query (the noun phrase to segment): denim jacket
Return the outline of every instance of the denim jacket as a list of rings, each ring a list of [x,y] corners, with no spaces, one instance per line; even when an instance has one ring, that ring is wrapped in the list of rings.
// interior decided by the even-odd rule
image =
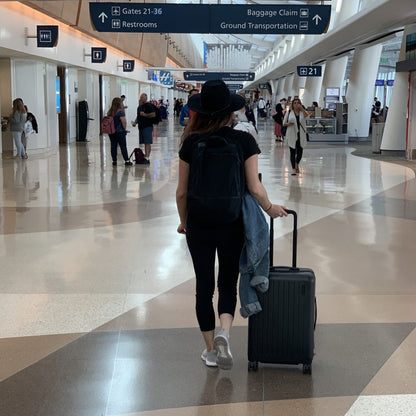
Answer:
[[[269,227],[258,203],[247,190],[242,202],[242,214],[244,226],[245,238],[245,242],[240,259],[240,275],[239,294],[241,306],[240,313],[242,317],[246,318],[261,311],[262,309],[258,299],[256,290],[260,292],[267,292],[269,283],[268,279],[269,273]]]

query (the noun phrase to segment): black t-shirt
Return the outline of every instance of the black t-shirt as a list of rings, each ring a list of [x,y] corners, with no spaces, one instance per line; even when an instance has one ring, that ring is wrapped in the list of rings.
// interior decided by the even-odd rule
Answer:
[[[153,126],[153,119],[140,116],[140,112],[142,112],[142,111],[147,114],[153,113],[155,111],[154,106],[149,102],[147,102],[142,105],[140,105],[137,109],[137,117],[138,125],[139,129],[143,129],[147,127]]]
[[[237,143],[241,147],[244,161],[255,154],[261,153],[257,143],[253,136],[248,133],[231,129],[230,127],[225,127],[216,133],[212,133],[212,135],[216,135],[224,137],[228,140]],[[194,134],[187,137],[184,141],[179,152],[179,157],[184,161],[190,165],[192,157],[193,149],[193,145],[196,141],[200,140],[203,135]]]

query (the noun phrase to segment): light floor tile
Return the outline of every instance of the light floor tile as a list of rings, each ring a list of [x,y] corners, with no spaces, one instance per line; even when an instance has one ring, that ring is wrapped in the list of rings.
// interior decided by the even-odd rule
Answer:
[[[400,395],[374,396],[360,396],[345,416],[414,416],[416,407],[416,395],[407,395],[404,394]]]
[[[352,397],[318,398],[291,400],[270,401],[260,402],[239,403],[205,406],[167,409],[109,416],[225,416],[274,416],[278,415],[291,416],[318,416],[327,414],[333,416],[344,416],[346,412],[357,398],[353,396]]]
[[[292,400],[270,401],[264,401],[264,416],[275,416],[279,415],[290,416],[321,416],[325,415],[336,416],[344,416],[346,412],[354,402],[356,398],[355,396],[349,396],[345,397],[328,397],[312,398]]]
[[[416,295],[332,295],[318,294],[317,298],[318,310],[318,323],[372,323],[395,322],[416,322]]]
[[[26,336],[88,332],[126,311],[126,307],[131,308],[133,302],[144,302],[149,295],[143,297],[137,296],[131,297],[126,301],[126,295],[88,294],[83,295],[33,294],[29,295],[15,294],[1,295],[0,316],[4,317],[0,322],[0,333],[3,338]]]
[[[204,406],[175,408],[166,409],[151,411],[139,412],[120,415],[112,414],[108,416],[225,416],[223,415],[232,416],[260,416],[264,415],[263,402],[250,402],[248,403],[239,403]]]
[[[416,392],[416,362],[415,358],[416,344],[416,330],[414,330],[403,342],[374,377],[363,392],[363,395],[400,394],[410,394]]]

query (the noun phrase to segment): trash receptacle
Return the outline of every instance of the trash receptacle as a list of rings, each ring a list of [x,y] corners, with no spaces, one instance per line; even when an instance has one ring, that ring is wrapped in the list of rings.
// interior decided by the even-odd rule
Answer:
[[[380,146],[381,148],[381,143],[384,130],[385,123],[373,123],[372,126],[372,152],[375,153],[381,153]]]

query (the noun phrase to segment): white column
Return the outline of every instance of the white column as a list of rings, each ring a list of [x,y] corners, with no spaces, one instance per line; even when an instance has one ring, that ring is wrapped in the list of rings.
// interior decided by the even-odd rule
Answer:
[[[277,98],[278,84],[278,80],[270,80],[270,83],[272,91],[272,98],[271,105],[273,109],[279,100],[278,96]]]
[[[174,99],[174,91],[171,87],[168,91],[169,109],[168,107],[169,115],[173,115]]]
[[[144,93],[148,95],[147,96],[148,100],[151,100],[151,88],[150,84],[144,83],[140,83],[139,92],[139,96]]]
[[[363,49],[356,49],[354,55],[352,66],[350,74],[347,94],[348,112],[348,133],[351,138],[367,138],[369,134],[369,130],[371,111],[371,107],[373,103],[374,86],[378,71],[382,48],[381,44]]]
[[[285,77],[285,86],[284,88],[286,95],[291,97],[291,99],[293,99],[294,93],[293,88],[293,84],[294,74],[292,74]]]
[[[389,104],[389,108],[380,149],[383,150],[406,150],[406,118],[407,110],[408,88],[408,72],[396,72],[391,97]],[[402,41],[401,50],[399,56],[399,61],[405,60],[406,37],[408,34],[416,32],[416,25],[410,25],[405,28]]]
[[[322,82],[322,86],[320,95],[318,103],[323,107],[325,103],[324,101],[325,91],[326,87],[337,87],[342,91],[343,84],[346,70],[348,62],[348,56],[344,56],[339,58],[328,60],[326,63],[325,71]]]
[[[407,148],[408,152],[408,158],[411,160],[416,160],[416,72],[412,72],[411,75],[410,101],[409,104],[409,117],[408,140],[408,144]]]
[[[336,3],[335,9],[336,13],[331,16],[332,17],[330,27],[332,29],[336,28],[339,24],[348,19],[352,16],[357,13],[360,0],[337,0],[337,5]]]
[[[305,88],[306,78],[307,77],[299,77],[297,73],[295,73],[293,77],[293,84],[292,88],[294,93],[294,96],[299,96],[297,97],[301,98],[301,91],[300,90]]]
[[[317,101],[319,106],[323,107],[324,103],[320,101],[320,94],[323,80],[323,76],[319,77],[307,77],[305,85],[305,91],[304,96],[302,102],[306,107],[311,106],[313,101]],[[322,64],[322,75],[324,75],[326,68],[326,64]]]
[[[285,78],[281,78],[278,80],[277,95],[277,99],[279,102],[282,98],[286,98],[286,95],[284,87],[285,87]]]
[[[110,84],[110,89],[109,106],[111,106],[112,99],[121,95],[120,92],[120,81],[118,77],[114,76],[110,76],[109,78]]]

